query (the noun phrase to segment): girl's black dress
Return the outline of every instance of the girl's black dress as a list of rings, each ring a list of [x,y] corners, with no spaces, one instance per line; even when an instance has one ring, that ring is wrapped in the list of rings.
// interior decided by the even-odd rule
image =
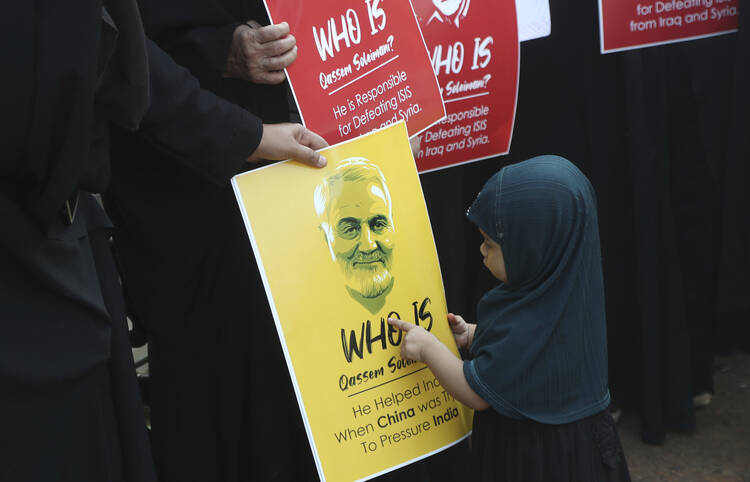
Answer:
[[[506,417],[489,407],[489,409],[475,412],[472,439],[471,480],[501,482],[624,482],[631,480],[614,422],[606,410],[577,421],[559,425],[543,424],[530,420],[518,420]]]

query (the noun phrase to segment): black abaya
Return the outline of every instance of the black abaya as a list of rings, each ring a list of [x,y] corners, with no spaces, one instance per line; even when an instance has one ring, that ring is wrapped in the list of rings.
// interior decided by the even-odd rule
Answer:
[[[475,412],[472,439],[471,480],[486,482],[631,482],[629,472],[614,422],[606,410],[585,418],[567,424],[555,425],[542,424],[531,420],[518,420],[505,417],[490,408],[480,412]]]
[[[90,193],[105,188],[109,173],[107,142],[108,119],[130,128],[136,127],[147,105],[144,38],[134,2],[111,0],[104,2],[111,15],[103,17],[102,2],[96,0],[70,3],[41,0],[34,2],[16,2],[6,8],[0,24],[0,59],[3,75],[1,129],[4,134],[0,162],[0,264],[0,481],[56,481],[155,482],[141,402],[135,378],[118,278],[110,254],[108,240],[109,221]],[[114,35],[113,21],[119,27],[119,36]]]
[[[227,149],[224,142],[216,142],[198,155],[179,141],[188,142],[199,133],[205,138],[228,139],[231,123],[216,115],[188,127],[167,152],[142,138],[120,131],[114,141],[113,183],[105,201],[119,230],[115,240],[133,319],[143,325],[149,333],[153,441],[156,466],[162,481],[318,480],[318,476],[266,297],[234,196],[228,183],[233,171],[221,168],[222,176],[216,176],[212,165],[232,166],[238,172],[257,144],[248,139],[246,152]],[[263,86],[221,77],[233,30],[240,20],[255,18],[264,11],[260,1],[165,0],[160,2],[141,2],[147,33],[212,91],[260,117],[265,123],[285,121],[289,116],[285,86]],[[382,477],[386,480],[453,480],[453,474],[465,473],[455,458],[443,453]],[[236,141],[251,135],[242,127]],[[154,127],[146,116],[144,127]]]
[[[717,301],[720,315],[717,321],[717,338],[718,350],[723,353],[739,347],[750,353],[750,222],[750,161],[750,88],[750,9],[744,7],[740,12],[740,29],[737,35],[737,44],[734,52],[728,132],[728,142],[726,148],[726,161],[721,177],[722,233],[719,254]]]
[[[108,241],[110,232],[101,225],[106,220],[93,198],[81,199],[79,224],[88,222],[91,233],[82,233],[81,243],[95,265],[91,287],[99,290],[108,317],[90,316],[89,311],[34,277],[7,252],[0,249],[0,304],[2,312],[0,331],[4,342],[11,342],[13,346],[2,344],[0,397],[0,481],[19,482],[53,481],[156,482],[128,336],[122,296]],[[84,352],[75,352],[80,343],[87,345]],[[77,366],[76,374],[68,372]]]
[[[141,2],[147,33],[186,68],[171,82],[160,82],[160,100],[171,99],[172,105],[161,106],[167,115],[182,105],[174,90],[194,93],[196,75],[201,85],[238,105],[210,96],[191,96],[199,111],[206,111],[170,138],[168,149],[153,142],[152,135],[138,136],[119,130],[113,141],[113,181],[105,201],[118,229],[115,241],[132,318],[147,330],[149,338],[153,448],[157,471],[162,482],[174,481],[317,480],[316,470],[264,290],[229,181],[231,176],[249,167],[245,161],[256,148],[262,133],[261,123],[287,120],[288,108],[284,86],[259,86],[220,77],[234,28],[239,23],[217,2],[188,1]],[[144,121],[144,130],[167,131],[176,119],[164,114],[152,120],[150,111]],[[196,148],[193,138],[209,140]]]
[[[732,305],[745,309],[750,304],[745,273],[750,272],[746,251],[748,173],[746,85],[732,90],[731,78],[747,79],[748,50],[737,45],[738,34],[606,55],[599,54],[597,4],[558,0],[550,3],[553,26],[551,36],[522,43],[518,107],[510,155],[422,176],[451,311],[463,310],[473,320],[473,306],[492,281],[479,261],[477,249],[481,239],[466,222],[461,239],[453,239],[460,223],[442,207],[448,196],[466,208],[488,177],[504,165],[541,154],[557,154],[572,160],[586,173],[597,191],[607,307],[611,391],[615,402],[635,409],[641,414],[644,441],[662,443],[666,430],[691,430],[695,427],[692,397],[697,392],[711,390],[712,338],[719,282],[718,299],[722,312]],[[459,180],[448,188],[440,183],[445,177]],[[727,132],[733,140],[727,150]]]

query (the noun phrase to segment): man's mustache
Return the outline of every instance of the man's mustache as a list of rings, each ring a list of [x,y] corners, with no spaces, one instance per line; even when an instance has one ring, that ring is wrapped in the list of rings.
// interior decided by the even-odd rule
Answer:
[[[387,258],[387,255],[383,251],[379,248],[370,252],[366,252],[356,251],[349,259],[350,264],[369,264],[375,262],[382,262],[384,265]]]

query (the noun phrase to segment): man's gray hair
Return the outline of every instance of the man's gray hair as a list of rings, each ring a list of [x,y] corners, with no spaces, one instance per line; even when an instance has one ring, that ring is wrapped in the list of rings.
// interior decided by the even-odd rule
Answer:
[[[384,177],[378,166],[361,157],[346,158],[338,165],[333,173],[324,179],[316,188],[314,194],[314,205],[316,213],[321,219],[320,227],[326,236],[332,257],[335,261],[335,255],[332,248],[333,236],[333,228],[328,222],[326,215],[328,206],[331,200],[334,186],[343,182],[376,181],[382,186],[382,196],[387,205],[389,221],[393,224],[391,197]]]

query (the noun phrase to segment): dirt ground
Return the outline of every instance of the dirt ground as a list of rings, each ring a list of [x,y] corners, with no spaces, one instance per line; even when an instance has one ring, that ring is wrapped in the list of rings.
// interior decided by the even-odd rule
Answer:
[[[697,429],[693,434],[668,433],[664,446],[648,446],[640,440],[640,422],[636,413],[628,412],[622,414],[618,427],[633,481],[664,482],[750,482],[750,355],[737,353],[727,357],[716,358],[714,375],[716,392],[710,405],[696,411]]]

